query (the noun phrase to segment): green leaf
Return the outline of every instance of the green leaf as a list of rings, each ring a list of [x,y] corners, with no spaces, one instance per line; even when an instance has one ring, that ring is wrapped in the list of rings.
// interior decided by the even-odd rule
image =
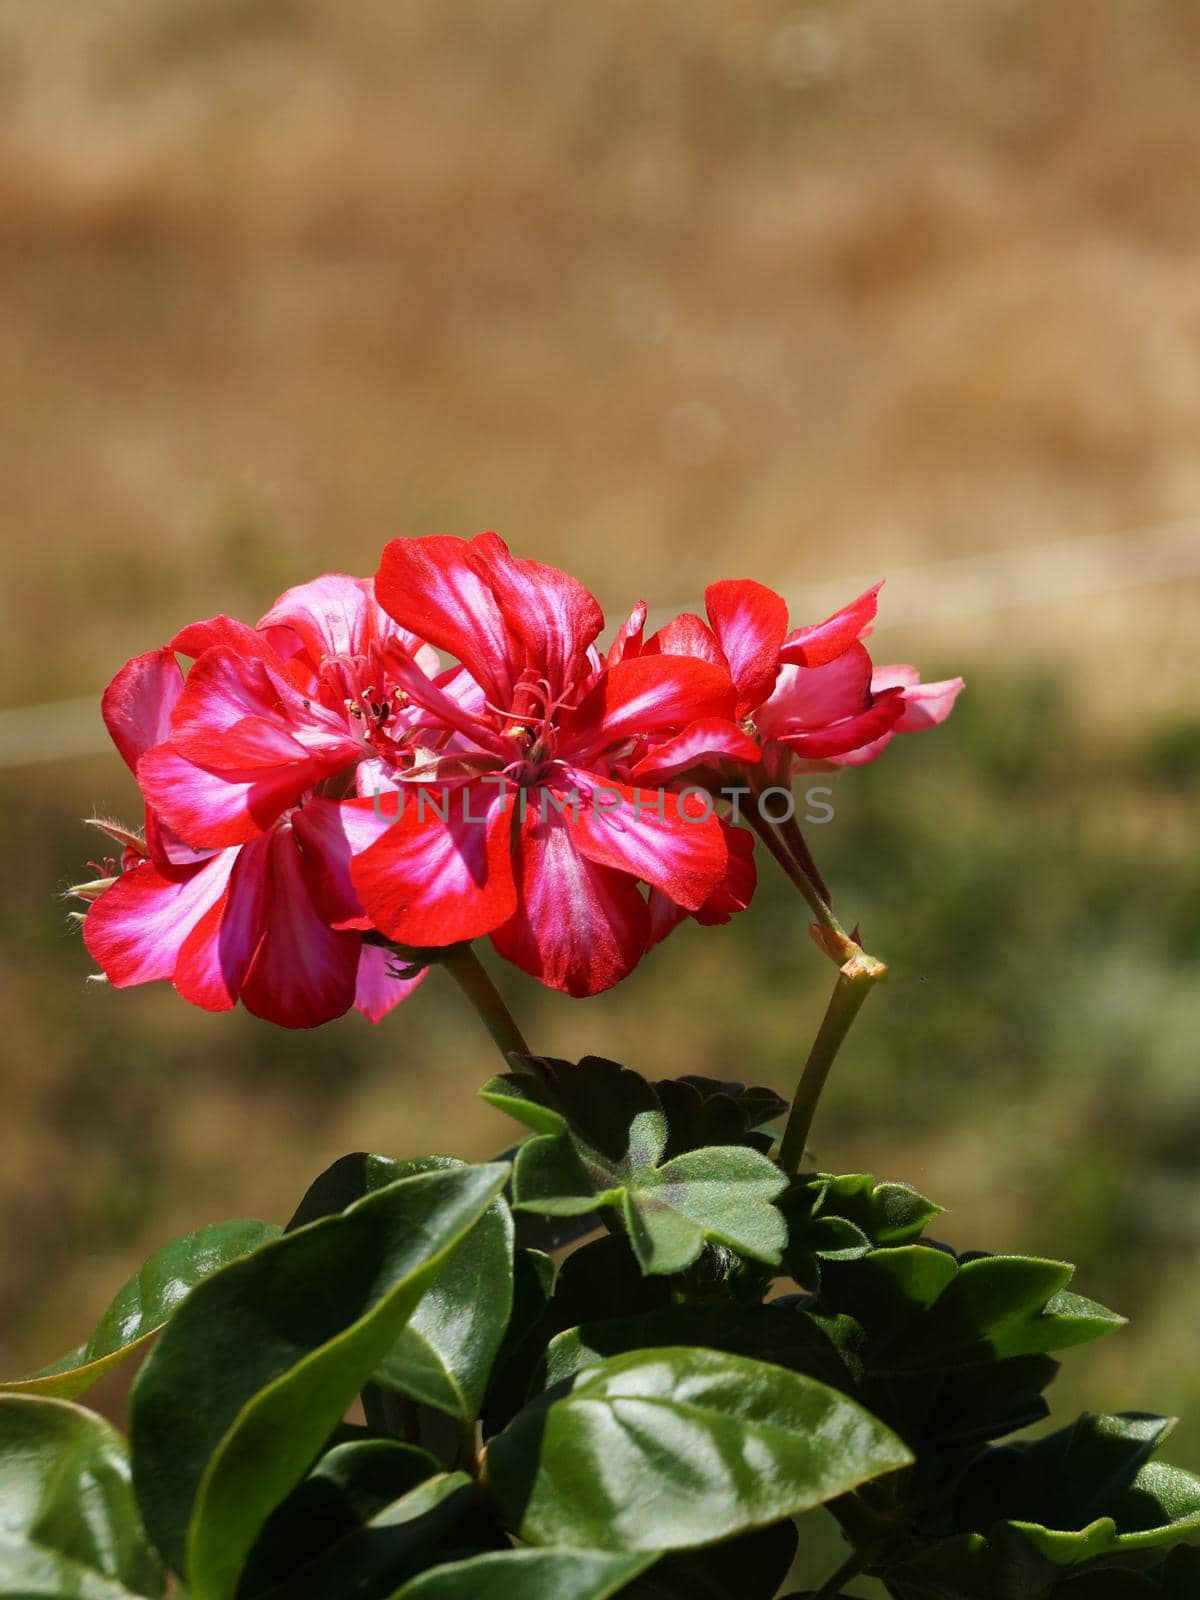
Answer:
[[[70,1399],[83,1394],[111,1369],[143,1345],[166,1321],[186,1295],[199,1283],[228,1262],[250,1252],[279,1234],[278,1226],[262,1222],[241,1220],[212,1224],[173,1241],[161,1248],[122,1286],[86,1342],[52,1364],[20,1380],[0,1384],[0,1393],[28,1393]]]
[[[1094,1303],[1064,1292],[1075,1270],[1065,1263],[1013,1256],[984,1256],[959,1261],[948,1251],[919,1244],[873,1250],[858,1260],[823,1263],[817,1311],[854,1317],[864,1330],[863,1359],[878,1374],[922,1374],[986,1364],[1012,1357],[1048,1353],[1094,1339],[1122,1325],[1124,1319]]]
[[[820,1261],[857,1259],[872,1248],[893,1247],[913,1242],[942,1209],[909,1186],[891,1182],[879,1183],[871,1174],[819,1175],[798,1179],[780,1203],[790,1230],[785,1260],[796,1281],[816,1287]]]
[[[504,1199],[498,1198],[451,1253],[374,1375],[375,1381],[471,1424],[481,1412],[491,1370],[505,1334],[513,1302],[513,1221]]]
[[[274,1513],[253,1551],[237,1590],[239,1600],[383,1600],[397,1585],[427,1565],[433,1553],[476,1505],[476,1488],[467,1474],[435,1472],[393,1497],[390,1491],[412,1478],[412,1464],[399,1456],[406,1446],[379,1440],[331,1451],[287,1501]]]
[[[491,1204],[508,1175],[504,1167],[483,1166],[439,1171],[400,1180],[335,1215],[309,1224],[216,1273],[192,1293],[171,1322],[139,1375],[132,1397],[135,1484],[147,1526],[166,1560],[185,1577],[193,1600],[228,1600],[243,1560],[267,1517],[302,1476],[354,1397],[389,1350],[448,1254]]]
[[[1157,1555],[1200,1529],[1200,1478],[1148,1459],[1174,1425],[1166,1419],[1142,1414],[1103,1416],[1084,1415],[1072,1426],[1037,1440],[990,1448],[976,1458],[960,1484],[946,1538],[917,1541],[888,1560],[886,1575],[888,1588],[903,1600],[957,1600],[978,1595],[986,1600],[1037,1600],[1061,1593],[1065,1600],[1126,1600],[1159,1594],[1172,1600],[1192,1600],[1200,1562],[1176,1550],[1164,1561]],[[1161,1586],[1153,1580],[1155,1561],[1160,1561]]]
[[[706,1242],[724,1246],[748,1258],[773,1265],[779,1262],[787,1230],[775,1202],[788,1181],[761,1152],[743,1144],[691,1149],[668,1160],[669,1120],[652,1086],[630,1069],[592,1057],[578,1063],[545,1062],[545,1079],[511,1074],[491,1081],[482,1092],[484,1099],[525,1123],[538,1135],[519,1146],[513,1178],[514,1207],[557,1215],[577,1215],[607,1206],[619,1211],[644,1273],[669,1274],[681,1271],[699,1256]]]
[[[697,1552],[687,1551],[665,1556],[621,1593],[621,1600],[772,1600],[791,1568],[799,1539],[795,1524],[789,1519]]]
[[[487,1448],[486,1483],[509,1530],[535,1545],[571,1544],[614,1551],[667,1550],[711,1544],[803,1511],[912,1460],[901,1441],[850,1399],[813,1380],[768,1364],[698,1348],[668,1348],[616,1357],[582,1371],[567,1393],[550,1392],[528,1407]]]
[[[296,1573],[306,1574],[329,1551],[352,1547],[373,1518],[417,1487],[441,1475],[438,1462],[424,1450],[405,1443],[373,1437],[337,1445],[327,1451],[313,1469],[268,1518],[245,1565],[238,1587],[239,1597],[256,1597],[278,1585],[292,1583]]]
[[[0,1591],[7,1595],[42,1595],[81,1600],[118,1600],[131,1595],[157,1600],[165,1590],[164,1572],[145,1535],[134,1500],[124,1443],[112,1428],[95,1414],[61,1400],[21,1395],[0,1395]]]
[[[608,1600],[650,1563],[652,1556],[619,1555],[582,1549],[560,1550],[513,1550],[485,1554],[434,1568],[407,1582],[391,1600]]]
[[[554,1260],[537,1249],[517,1248],[514,1259],[513,1306],[500,1348],[494,1361],[481,1415],[485,1436],[499,1430],[524,1403],[532,1373],[543,1346],[537,1334],[547,1313],[555,1275]]]
[[[716,1145],[746,1144],[766,1154],[774,1141],[770,1134],[752,1131],[786,1113],[788,1103],[768,1088],[718,1080],[696,1075],[687,1075],[677,1079],[656,1081],[652,1087],[667,1119],[668,1139],[665,1154],[669,1158],[686,1151]]]
[[[919,1347],[907,1342],[894,1350],[888,1365],[891,1371],[925,1371],[990,1362],[1011,1356],[1049,1353],[1087,1342],[1123,1326],[1126,1319],[1091,1301],[1065,1291],[1075,1269],[1067,1263],[1018,1256],[992,1255],[964,1261],[929,1317],[923,1320]]]
[[[846,1375],[843,1366],[823,1331],[792,1309],[773,1305],[743,1307],[732,1304],[701,1306],[678,1304],[640,1315],[592,1322],[557,1334],[547,1346],[539,1387],[550,1388],[611,1357],[633,1351],[691,1344],[772,1363],[835,1384]]]
[[[1175,1427],[1172,1420],[1145,1414],[1103,1416],[1084,1414],[1070,1427],[1039,1440],[990,1448],[973,1464],[960,1486],[955,1515],[960,1529],[986,1533],[1002,1519],[1020,1532],[1043,1558],[1056,1565],[1072,1565],[1104,1555],[1158,1547],[1177,1542],[1200,1527],[1200,1480],[1184,1470],[1149,1460],[1150,1455]]]
[[[513,1221],[506,1202],[500,1197],[450,1254],[375,1375],[373,1380],[469,1424],[479,1415],[493,1362],[502,1342],[513,1300]],[[310,1186],[288,1229],[336,1212],[399,1179],[435,1171],[461,1170],[466,1164],[455,1158],[434,1155],[399,1161],[358,1152],[337,1161]]]
[[[413,1174],[406,1170],[406,1163],[392,1158],[364,1152],[355,1152],[339,1158],[317,1177],[306,1191],[285,1230],[289,1233],[323,1217],[340,1213],[357,1201],[399,1179]]]

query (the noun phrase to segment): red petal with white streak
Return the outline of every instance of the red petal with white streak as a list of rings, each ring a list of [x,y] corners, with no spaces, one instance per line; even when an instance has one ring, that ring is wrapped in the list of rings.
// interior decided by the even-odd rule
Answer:
[[[808,668],[819,667],[832,660],[863,637],[875,618],[881,581],[821,624],[795,630],[784,642],[781,652],[781,662]]]
[[[576,848],[565,820],[551,812],[543,822],[536,807],[530,807],[522,825],[519,850],[520,904],[514,915],[492,934],[493,945],[503,957],[548,986],[578,997],[595,994],[614,986],[634,968],[645,950],[649,927],[648,907],[629,875],[591,862]]]
[[[374,589],[379,602],[398,623],[457,657],[480,683],[494,704],[509,706],[516,674],[520,670],[515,642],[489,582],[472,561],[469,541],[445,535],[392,541],[385,547]]]
[[[209,1011],[229,1009],[236,1003],[247,971],[261,941],[265,924],[269,884],[270,836],[262,836],[236,852],[237,857],[223,896],[193,928],[181,948],[174,975],[176,989],[187,1001]]]
[[[257,659],[279,671],[283,670],[284,662],[265,635],[246,624],[224,615],[220,615],[190,624],[178,632],[169,643],[170,649],[196,660],[214,647],[220,647],[248,659]]]
[[[288,767],[215,774],[189,761],[168,745],[162,745],[144,755],[138,763],[137,778],[146,799],[179,838],[194,848],[223,847],[247,842],[270,827],[286,809],[295,804],[319,774],[311,761]]]
[[[727,852],[719,820],[699,796],[681,797],[663,789],[637,789],[607,782],[589,793],[589,774],[570,774],[573,787],[581,796],[577,819],[569,809],[565,814],[575,847],[592,862],[624,872],[659,889],[691,912],[698,909],[726,875]]]
[[[163,870],[150,861],[125,872],[89,909],[82,929],[87,948],[113,985],[120,988],[173,976],[180,949],[192,929],[222,896],[238,852],[227,850],[191,868]]]
[[[396,942],[415,947],[438,947],[467,940],[491,931],[511,915],[516,903],[510,828],[512,794],[486,779],[454,789],[402,791],[403,811],[389,830],[352,862],[351,877],[365,911],[377,928]],[[347,804],[350,812],[367,804],[357,800]],[[386,815],[391,808],[390,797],[381,802]]]
[[[266,1020],[291,1028],[315,1027],[342,1014],[354,1005],[362,935],[331,930],[314,902],[296,835],[290,827],[282,826],[271,833],[268,893],[263,936],[241,986],[241,1001],[250,1012]]]
[[[788,618],[787,606],[782,597],[763,585],[751,580],[726,580],[709,585],[705,593],[706,607],[709,619],[738,691],[737,718],[746,716],[765,700],[773,688],[780,665],[780,650],[787,632]]]
[[[693,724],[681,733],[657,745],[633,767],[631,777],[660,784],[696,768],[728,760],[753,764],[761,758],[758,744],[734,724],[724,719],[706,719]]]
[[[563,718],[558,754],[565,758],[603,749],[628,737],[670,730],[707,718],[731,718],[736,696],[726,669],[691,657],[645,654],[635,659],[623,661],[603,674],[574,714]]]
[[[518,673],[529,670],[548,682],[552,700],[568,690],[585,663],[587,652],[603,626],[603,612],[590,592],[579,581],[556,568],[512,556],[504,542],[493,533],[481,534],[470,543],[468,559],[489,585],[519,651],[514,663]]]
[[[344,720],[301,695],[286,679],[261,661],[246,658],[226,649],[211,649],[194,664],[173,714],[170,742],[182,755],[216,769],[233,769],[252,764],[241,756],[233,730],[243,723],[274,725],[288,734],[306,751],[319,757],[330,772],[356,758],[362,748],[348,733]],[[227,750],[222,742],[227,735],[231,739]],[[280,760],[297,759],[282,753]]]
[[[172,649],[165,647],[132,659],[123,666],[105,689],[101,703],[102,716],[116,747],[130,769],[136,772],[137,761],[145,752],[169,737],[172,712],[183,690],[183,675]]]

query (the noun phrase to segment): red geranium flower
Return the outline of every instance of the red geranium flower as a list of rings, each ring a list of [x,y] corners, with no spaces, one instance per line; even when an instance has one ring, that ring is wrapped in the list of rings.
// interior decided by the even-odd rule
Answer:
[[[379,601],[398,622],[458,658],[463,673],[447,686],[433,683],[414,667],[400,680],[411,701],[454,731],[430,756],[426,770],[411,769],[381,815],[397,819],[352,866],[352,880],[373,924],[403,946],[438,947],[488,934],[499,953],[547,985],[581,996],[605,990],[632,970],[650,942],[651,920],[641,883],[690,913],[701,910],[721,892],[730,865],[722,825],[699,800],[682,800],[659,784],[639,788],[631,775],[631,760],[649,737],[668,740],[710,730],[701,743],[741,747],[747,743],[732,722],[736,696],[727,666],[682,656],[622,655],[623,632],[606,660],[594,649],[604,616],[585,587],[557,569],[514,558],[495,534],[468,541],[447,537],[392,541],[375,582]]]
[[[315,785],[354,766],[404,761],[423,717],[384,695],[389,651],[438,669],[437,657],[377,610],[370,583],[334,575],[287,592],[254,630],[224,617],[186,627],[167,647],[129,661],[105,691],[102,707],[107,727],[147,798],[145,844],[125,851],[125,869],[88,910],[83,930],[88,949],[117,987],[168,978],[185,998],[206,1009],[226,1009],[240,998],[251,1012],[286,1026],[314,1026],[355,1006],[376,1021],[420,980],[391,976],[388,953],[362,941],[363,914],[349,878],[351,816]],[[175,652],[198,657],[185,681]]]
[[[789,631],[788,609],[781,595],[752,580],[726,580],[709,585],[705,594],[707,621],[685,612],[644,640],[645,612],[632,616],[619,641],[624,660],[684,656],[728,670],[735,686],[739,745],[722,726],[696,723],[675,738],[650,737],[641,745],[631,771],[635,782],[669,783],[686,793],[698,786],[718,795],[747,794],[745,766],[757,767],[757,785],[787,785],[796,771],[864,764],[876,758],[895,734],[932,726],[948,717],[964,681],[960,678],[922,685],[917,669],[905,665],[874,669],[863,639],[871,632],[879,584],[821,624]],[[755,885],[752,838],[725,823],[730,863],[724,886],[725,903],[736,909],[748,902]],[[664,938],[688,913],[683,907],[651,894],[654,940]]]

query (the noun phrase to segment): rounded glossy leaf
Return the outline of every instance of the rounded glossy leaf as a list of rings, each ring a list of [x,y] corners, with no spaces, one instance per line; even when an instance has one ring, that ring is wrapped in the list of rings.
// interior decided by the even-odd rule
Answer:
[[[486,1482],[509,1529],[533,1545],[574,1545],[616,1551],[668,1550],[708,1545],[794,1515],[912,1461],[906,1445],[860,1406],[822,1383],[770,1364],[695,1347],[677,1347],[622,1355],[583,1370],[566,1393],[549,1393],[527,1408],[487,1448]]]
[[[341,1212],[286,1235],[205,1280],[174,1316],[136,1382],[132,1405],[135,1481],[147,1527],[170,1564],[185,1575],[192,1600],[228,1600],[245,1557],[269,1514],[299,1481],[353,1399],[394,1342],[448,1253],[485,1212],[506,1181],[507,1168],[492,1165],[434,1172],[401,1180]]]
[[[18,1395],[0,1396],[0,1593],[100,1600],[129,1595],[157,1598],[165,1592],[164,1572],[144,1533],[134,1500],[124,1443],[103,1418],[60,1400]]]
[[[607,1600],[648,1566],[653,1557],[618,1555],[580,1549],[560,1550],[518,1550],[490,1553],[433,1568],[410,1581],[395,1593],[391,1600]]]
[[[0,1392],[28,1393],[72,1399],[86,1392],[108,1371],[143,1345],[165,1322],[191,1289],[221,1267],[279,1235],[279,1227],[260,1221],[238,1220],[209,1225],[175,1240],[161,1248],[122,1286],[86,1342],[54,1363],[22,1379],[0,1385]]]
[[[792,1567],[798,1543],[798,1530],[790,1519],[702,1550],[677,1552],[661,1558],[622,1593],[622,1600],[773,1600]]]
[[[300,1560],[287,1559],[266,1582],[243,1579],[238,1588],[239,1600],[382,1600],[397,1584],[426,1565],[451,1533],[459,1549],[471,1540],[460,1540],[454,1532],[476,1502],[475,1486],[465,1472],[435,1474],[397,1499],[381,1506],[372,1515],[334,1535],[322,1548],[309,1549]]]
[[[470,1424],[479,1415],[493,1364],[505,1334],[513,1302],[514,1227],[511,1214],[503,1198],[497,1198],[466,1236],[455,1246],[374,1375],[374,1381]],[[464,1164],[446,1157],[430,1157],[400,1164],[412,1172],[461,1169]]]
[[[440,1466],[430,1454],[414,1446],[382,1437],[341,1443],[326,1451],[316,1466],[271,1515],[256,1542],[239,1581],[239,1595],[249,1600],[281,1590],[312,1595],[313,1568],[330,1561],[350,1567],[359,1548],[370,1539],[372,1521],[423,1483],[440,1476]],[[388,1551],[376,1553],[386,1562]]]
[[[448,1258],[376,1374],[375,1381],[469,1424],[478,1416],[493,1363],[503,1339],[512,1305],[514,1227],[507,1203],[499,1197]],[[400,1160],[357,1152],[339,1159],[312,1183],[288,1226],[288,1232],[324,1216],[338,1213],[365,1196],[400,1179],[428,1172],[460,1169],[466,1164],[455,1158],[436,1155]]]

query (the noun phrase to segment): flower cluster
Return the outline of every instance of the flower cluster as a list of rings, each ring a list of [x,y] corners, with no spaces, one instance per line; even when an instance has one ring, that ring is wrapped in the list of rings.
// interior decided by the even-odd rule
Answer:
[[[645,604],[637,605],[605,653],[596,645],[605,620],[592,594],[564,572],[516,557],[492,535],[398,539],[388,545],[374,581],[329,574],[286,592],[253,628],[222,616],[186,627],[161,648],[127,662],[103,695],[104,722],[146,800],[144,834],[104,825],[123,849],[112,881],[87,886],[86,946],[115,986],[168,978],[187,1000],[213,1011],[236,1004],[287,1027],[315,1026],[355,1006],[375,1021],[419,983],[431,952],[487,935],[501,955],[548,986],[576,995],[597,994],[626,976],[649,948],[686,917],[721,923],[748,904],[755,886],[752,836],[711,799],[725,787],[788,783],[794,771],[870,762],[895,734],[934,725],[948,715],[962,680],[923,685],[911,666],[873,667],[864,642],[875,615],[875,589],[820,625],[791,630],[784,600],[752,580],[719,581],[706,591],[707,620],[684,614],[647,638]]]

